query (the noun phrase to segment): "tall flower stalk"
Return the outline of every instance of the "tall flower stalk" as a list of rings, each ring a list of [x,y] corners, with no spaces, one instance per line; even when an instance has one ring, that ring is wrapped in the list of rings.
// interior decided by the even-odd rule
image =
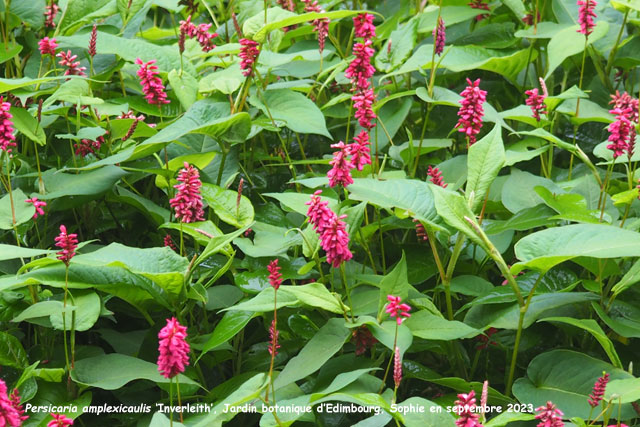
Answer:
[[[176,378],[176,386],[178,402],[178,406],[181,406],[181,399],[178,375],[184,371],[185,367],[189,365],[189,359],[190,345],[186,342],[187,332],[187,328],[181,325],[176,318],[172,317],[171,319],[167,319],[167,324],[158,332],[159,345],[158,349],[159,353],[157,364],[159,373],[164,377],[170,379],[170,405],[174,404],[172,392],[173,386],[173,379]],[[173,410],[170,414],[170,420],[172,426],[173,424]],[[183,421],[182,411],[180,413],[180,421]]]
[[[410,317],[409,312],[412,308],[407,304],[400,302],[403,300],[398,296],[388,295],[387,298],[388,302],[385,311],[391,318],[395,319],[396,323],[393,346],[394,352],[394,356],[390,357],[379,392],[382,393],[392,363],[397,357],[399,360],[399,351],[397,347],[397,340],[399,327],[405,319]],[[396,385],[395,388],[399,386],[400,381],[396,381],[395,369],[394,371],[394,381]],[[396,362],[397,365],[400,362]],[[401,377],[401,371],[400,373],[400,379]],[[395,390],[394,392],[394,398],[395,396]]]
[[[270,284],[274,290],[274,317],[269,329],[270,339],[268,350],[270,354],[270,364],[268,378],[269,376],[269,385],[272,387],[274,403],[275,405],[275,389],[273,389],[273,370],[275,358],[277,351],[280,347],[278,343],[279,333],[277,327],[277,292],[282,282],[282,275],[280,272],[281,268],[278,264],[278,259],[275,259],[267,266],[269,274],[268,279]],[[269,402],[269,386],[266,387],[265,400]]]
[[[75,357],[75,324],[76,312],[72,310],[71,329],[71,365],[69,362],[69,356],[67,346],[66,329],[66,314],[67,298],[69,293],[68,288],[69,265],[71,260],[76,254],[77,244],[78,246],[77,234],[73,233],[67,233],[66,225],[60,225],[59,229],[60,233],[55,239],[55,245],[61,249],[57,254],[57,258],[65,264],[65,286],[63,300],[63,310],[62,314],[63,326],[63,334],[65,357],[67,371],[70,375],[70,369],[73,369]]]

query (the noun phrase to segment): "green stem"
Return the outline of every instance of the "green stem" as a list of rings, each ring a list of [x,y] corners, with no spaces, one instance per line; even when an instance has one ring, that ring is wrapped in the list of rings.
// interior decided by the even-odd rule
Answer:
[[[391,355],[383,377],[382,383],[379,390],[378,389],[378,394],[381,394],[384,388],[391,366],[392,363],[395,355],[395,349],[397,345],[397,341],[398,331],[399,326],[396,322],[396,325],[394,339],[392,354]]]
[[[342,281],[350,308],[351,322],[355,323],[353,309],[354,311],[354,306],[351,299],[350,292],[348,285],[344,263],[343,263],[341,264],[340,265],[340,270]]]
[[[613,66],[613,62],[614,58],[619,46],[620,42],[628,17],[631,8],[626,8],[622,24],[618,33],[616,41],[611,50],[608,58],[607,63],[605,70],[605,76],[608,77],[611,70]]]

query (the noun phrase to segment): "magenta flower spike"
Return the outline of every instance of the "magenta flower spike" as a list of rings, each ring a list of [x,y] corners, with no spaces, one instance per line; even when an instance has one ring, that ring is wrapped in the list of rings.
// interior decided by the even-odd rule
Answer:
[[[56,25],[54,21],[57,14],[60,9],[58,5],[56,4],[51,4],[53,5],[49,5],[45,6],[45,10],[44,14],[45,18],[45,27],[48,28],[55,28]]]
[[[385,311],[391,316],[389,317],[395,318],[398,325],[402,323],[404,319],[410,317],[409,310],[410,312],[411,308],[408,304],[401,303],[401,297],[397,296],[389,295],[387,297],[388,303]]]
[[[310,201],[305,204],[309,206],[307,212],[307,216],[314,230],[321,236],[325,230],[336,215],[328,206],[328,202],[324,201],[320,198],[321,190],[317,190],[311,197]]]
[[[16,408],[15,403],[8,395],[6,383],[0,378],[0,426],[15,427],[21,426],[23,420],[20,411]]]
[[[348,153],[351,157],[351,162],[357,170],[362,171],[365,165],[371,164],[370,149],[370,138],[368,132],[362,129],[358,135],[354,137],[354,143],[347,145]]]
[[[329,30],[330,19],[324,18],[319,18],[321,19],[316,19],[311,22],[312,26],[314,27],[314,31],[318,34],[318,38],[319,50],[321,54],[324,49]],[[324,11],[318,4],[317,0],[301,0],[305,5],[304,12],[310,12],[323,13]]]
[[[419,220],[415,218],[411,220],[413,221],[415,225],[416,235],[419,241],[428,241],[428,235],[424,226]]]
[[[277,0],[277,4],[284,9],[291,11],[294,11],[295,9],[295,5],[294,0]]]
[[[157,60],[151,60],[145,63],[140,58],[136,58],[135,63],[140,66],[137,72],[143,92],[148,103],[154,105],[168,104],[170,101],[167,97],[164,86],[160,77],[158,77],[158,68],[155,64]]]
[[[169,200],[171,207],[175,209],[175,215],[178,220],[184,223],[189,223],[204,220],[204,215],[202,197],[200,193],[201,183],[198,170],[186,162],[184,162],[184,168],[180,170],[177,180],[180,183],[173,186],[178,190],[175,197]]]
[[[529,90],[525,91],[525,93],[528,97],[525,103],[531,108],[533,117],[539,122],[541,118],[540,114],[547,114],[546,105],[544,102],[546,96],[538,93],[540,92],[536,88]]]
[[[163,239],[163,244],[165,247],[169,247],[171,249],[175,252],[178,252],[178,250],[173,240],[169,234],[166,234]]]
[[[189,357],[190,345],[186,342],[187,332],[187,328],[179,323],[176,318],[172,317],[171,319],[167,319],[167,325],[160,330],[158,335],[159,341],[159,355],[157,363],[160,374],[166,378],[172,378],[185,371],[185,367],[189,365]]]
[[[362,38],[366,40],[374,38],[376,35],[375,29],[376,30],[375,26],[373,22],[375,18],[373,14],[364,13],[356,15],[353,19],[355,33],[355,37]]]
[[[70,418],[67,417],[63,414],[58,414],[52,413],[50,414],[53,419],[52,421],[48,422],[47,427],[68,427],[73,425],[74,421]]]
[[[629,141],[632,131],[635,135],[635,131],[628,117],[631,111],[627,110],[621,110],[618,108],[608,111],[616,116],[616,120],[610,124],[608,130],[610,135],[607,140],[611,143],[606,147],[613,151],[613,155],[614,159],[629,151]]]
[[[486,101],[486,96],[487,92],[479,88],[480,79],[473,81],[467,78],[468,86],[459,94],[464,98],[458,102],[462,104],[458,112],[459,119],[457,125],[458,131],[464,133],[469,139],[469,145],[476,143],[476,136],[480,131],[483,124],[482,119],[484,115],[483,103]]]
[[[563,412],[556,408],[556,406],[549,400],[545,406],[541,406],[535,409],[536,412],[540,412],[534,418],[540,420],[540,422],[536,427],[563,427],[564,423],[562,420]]]
[[[96,54],[97,53],[96,49],[97,37],[97,26],[94,22],[92,29],[88,50],[89,55],[93,58]]]
[[[269,353],[273,356],[277,355],[278,351],[277,350],[281,347],[278,343],[279,337],[279,332],[276,325],[275,317],[272,321],[269,329],[270,341],[268,348]]]
[[[446,188],[448,184],[444,182],[442,175],[442,172],[436,167],[429,166],[428,169],[427,175],[429,176],[429,180],[434,184],[443,188]]]
[[[374,75],[375,69],[371,63],[371,59],[375,53],[375,50],[371,47],[372,41],[368,39],[363,42],[355,43],[353,47],[353,53],[355,57],[345,71],[345,76],[350,79],[355,87],[360,90],[367,90],[370,86],[369,79]]]
[[[630,113],[628,118],[632,122],[637,124],[639,121],[639,100],[630,96],[626,91],[622,94],[617,90],[615,95],[611,95],[612,100],[608,103],[613,105],[613,109],[619,109],[623,111],[629,110]]]
[[[4,102],[4,97],[0,97],[0,150],[10,153],[11,151],[11,147],[16,147],[17,145],[15,141],[16,138],[12,120],[13,116],[10,112],[11,104],[8,102]]]
[[[27,199],[26,198],[25,203],[29,203],[33,204],[35,208],[35,212],[32,219],[36,219],[39,215],[44,215],[45,213],[43,209],[42,208],[46,206],[47,206],[47,202],[41,201],[37,198],[35,197],[33,198]]]
[[[347,157],[349,153],[349,148],[341,140],[338,144],[331,144],[331,148],[335,148],[338,150],[334,152],[333,158],[329,163],[333,167],[327,172],[327,176],[329,179],[329,186],[334,187],[340,185],[346,187],[354,182],[349,171],[355,167],[351,161]]]
[[[588,402],[590,406],[594,408],[598,406],[602,400],[604,396],[607,384],[609,382],[610,374],[604,373],[602,377],[598,378],[594,385],[592,393],[589,396]]]
[[[55,55],[55,50],[56,50],[58,46],[57,42],[55,38],[44,37],[43,39],[42,39],[38,42],[39,48],[41,55]]]
[[[17,388],[14,388],[13,392],[9,395],[9,399],[16,410],[20,418],[21,423],[29,418],[29,416],[24,415],[24,409],[22,405],[21,404],[21,398],[19,392]]]
[[[60,225],[60,233],[55,239],[56,244],[54,245],[62,249],[57,253],[57,259],[61,260],[68,267],[71,260],[76,254],[75,250],[77,249],[78,242],[76,233],[67,234],[67,230],[65,225]]]
[[[253,70],[253,66],[259,54],[258,43],[252,40],[246,39],[240,39],[240,43],[241,47],[240,49],[239,56],[241,59],[240,67],[243,71],[243,75],[246,77],[252,74]]]
[[[398,347],[396,345],[394,353],[394,366],[393,377],[396,390],[399,387],[402,380],[402,363],[400,355],[400,351]]]
[[[269,272],[269,277],[268,277],[270,285],[276,290],[278,290],[282,282],[282,275],[280,272],[281,268],[278,264],[279,259],[275,259],[270,262],[267,268]]]
[[[457,412],[459,417],[455,422],[457,427],[483,427],[478,421],[479,415],[475,409],[476,407],[475,391],[471,390],[468,394],[458,394],[458,399],[454,403]]]
[[[180,21],[180,33],[197,40],[204,52],[208,52],[214,49],[216,46],[213,42],[213,38],[217,37],[218,33],[210,33],[209,30],[213,24],[202,23],[197,26],[191,22],[191,15],[186,20]],[[183,51],[184,47],[181,47],[181,51]]]
[[[64,75],[71,75],[86,76],[85,69],[86,71],[86,67],[80,67],[80,62],[75,60],[77,59],[77,55],[72,55],[70,49],[66,52],[62,51],[55,55],[60,58],[59,64],[68,68],[64,71]]]
[[[594,9],[597,4],[596,0],[578,0],[577,4],[579,7],[579,11],[578,22],[581,28],[576,31],[583,34],[587,37],[592,33],[595,26],[593,19],[597,17],[594,11]]]
[[[376,126],[375,121],[377,117],[372,108],[373,103],[375,100],[374,90],[369,88],[364,90],[358,90],[352,97],[354,109],[356,109],[355,116],[361,127],[369,130]]]
[[[439,17],[437,26],[434,29],[432,34],[434,39],[435,53],[437,55],[441,55],[444,50],[446,39],[446,29],[444,21],[441,16]]]
[[[348,233],[346,231],[346,224],[343,220],[347,215],[343,215],[339,217],[334,216],[327,225],[320,237],[321,246],[325,250],[327,257],[327,262],[337,269],[342,263],[351,259],[353,255],[348,248],[349,242],[350,241]]]

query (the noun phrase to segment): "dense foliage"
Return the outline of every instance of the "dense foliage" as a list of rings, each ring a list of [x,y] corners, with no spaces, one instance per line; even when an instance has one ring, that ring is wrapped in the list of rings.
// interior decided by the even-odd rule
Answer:
[[[5,0],[0,3],[0,61],[5,75],[0,81],[0,426],[332,425],[337,426],[640,426],[640,291],[640,209],[636,143],[640,86],[640,4],[639,0],[352,0]]]

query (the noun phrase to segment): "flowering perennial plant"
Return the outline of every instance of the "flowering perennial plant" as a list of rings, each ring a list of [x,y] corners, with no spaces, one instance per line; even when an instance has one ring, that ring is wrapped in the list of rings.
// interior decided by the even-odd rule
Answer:
[[[240,44],[241,46],[239,56],[241,59],[240,67],[243,71],[243,75],[246,77],[251,75],[253,72],[253,67],[256,60],[259,54],[258,43],[252,40],[246,39],[241,39]]]
[[[151,60],[147,62],[143,62],[139,57],[134,62],[140,66],[137,72],[143,92],[148,103],[154,105],[169,104],[170,102],[165,91],[165,87],[162,83],[162,79],[158,75],[158,68],[155,64],[157,60]]]
[[[67,233],[66,225],[60,225],[59,229],[60,231],[59,235],[55,239],[55,245],[62,249],[57,252],[57,259],[61,260],[68,267],[71,260],[76,254],[75,250],[77,249],[78,242],[77,238],[77,234],[73,233]]]
[[[200,192],[202,184],[199,178],[199,172],[191,165],[184,161],[184,167],[180,172],[177,179],[179,183],[173,186],[177,191],[175,197],[169,200],[171,207],[174,208],[176,219],[184,223],[189,223],[204,220],[204,213],[202,199]]]
[[[189,357],[190,345],[186,342],[187,332],[187,328],[179,323],[176,318],[173,317],[167,320],[166,326],[162,328],[158,334],[159,344],[158,350],[159,354],[157,363],[159,373],[166,378],[172,378],[185,371],[185,367],[189,365]]]
[[[578,21],[580,28],[577,32],[584,34],[586,38],[592,33],[595,26],[593,19],[597,17],[594,11],[595,7],[598,3],[594,0],[577,0],[577,4],[579,7],[579,12]]]
[[[480,89],[480,79],[473,81],[467,78],[468,86],[459,94],[464,98],[458,102],[462,105],[458,112],[459,119],[457,125],[458,131],[464,133],[468,138],[470,146],[476,142],[476,136],[480,131],[483,125],[482,120],[484,113],[483,105],[486,100],[486,91]]]

